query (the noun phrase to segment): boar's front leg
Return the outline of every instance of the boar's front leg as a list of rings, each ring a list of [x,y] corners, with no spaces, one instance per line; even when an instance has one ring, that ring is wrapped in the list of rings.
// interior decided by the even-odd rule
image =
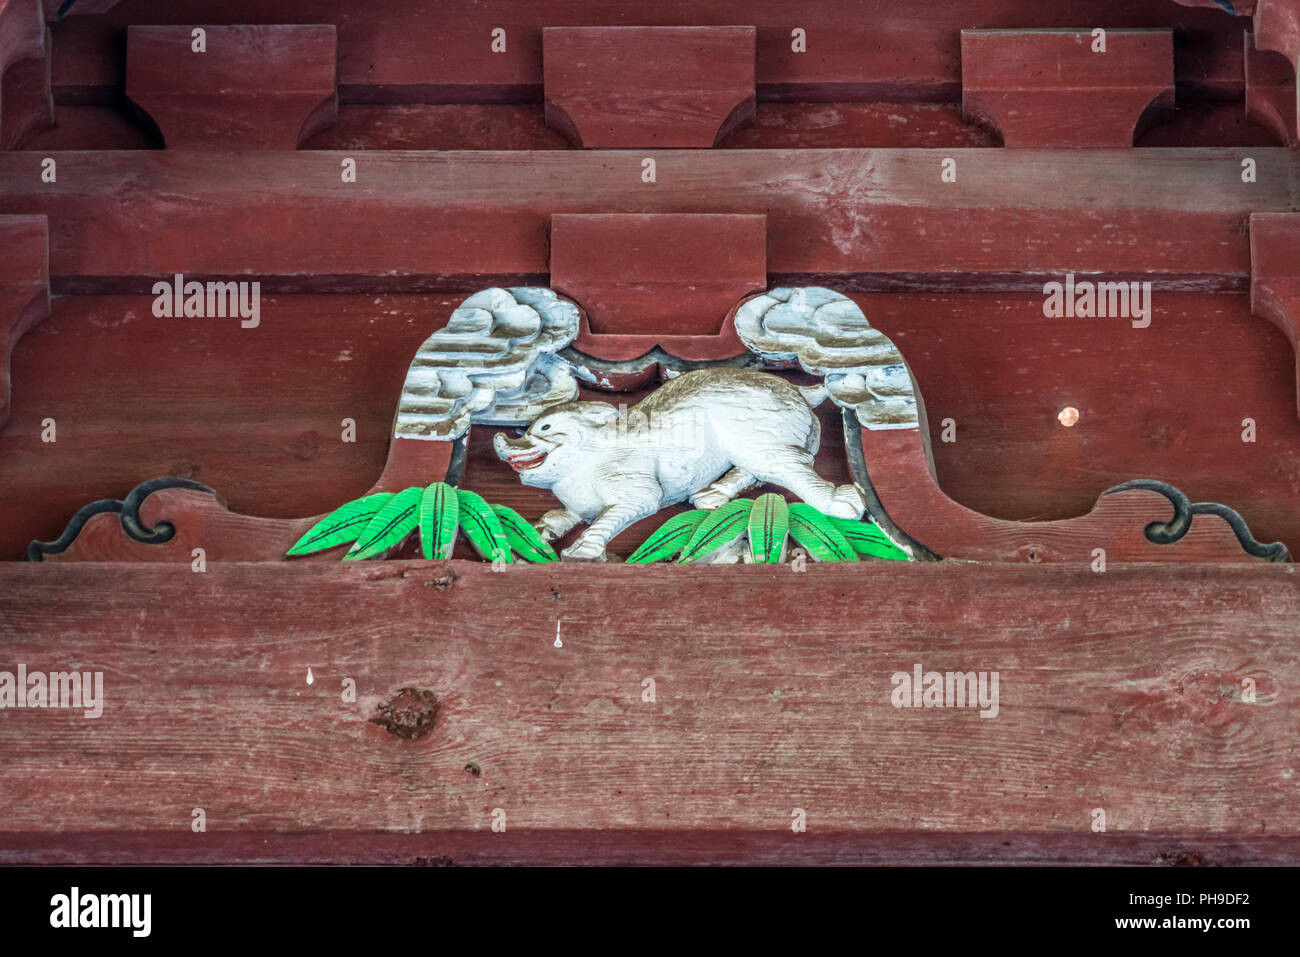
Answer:
[[[550,542],[562,537],[582,521],[580,517],[563,508],[549,510],[535,523],[534,527],[545,541]]]
[[[634,503],[626,502],[606,507],[582,534],[574,544],[561,553],[562,559],[568,561],[604,561],[606,557],[606,546],[610,540],[632,524],[652,514],[660,508],[657,498],[653,503]]]

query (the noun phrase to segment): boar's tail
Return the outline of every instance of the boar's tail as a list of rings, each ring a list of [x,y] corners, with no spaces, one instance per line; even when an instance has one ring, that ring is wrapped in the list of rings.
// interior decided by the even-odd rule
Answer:
[[[824,383],[813,386],[797,386],[798,391],[809,406],[814,408],[821,404],[827,397],[828,392]]]

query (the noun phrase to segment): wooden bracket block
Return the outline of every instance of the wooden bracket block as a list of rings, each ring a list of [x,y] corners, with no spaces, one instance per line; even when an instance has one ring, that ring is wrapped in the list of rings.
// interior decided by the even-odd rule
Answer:
[[[48,31],[39,0],[0,0],[0,126],[0,149],[11,149],[28,133],[38,128],[53,125],[53,101],[50,88],[50,64]]]
[[[50,40],[47,29],[45,44],[46,55],[28,58],[14,64],[5,72],[0,97],[0,149],[17,150],[30,134],[53,126],[55,122],[51,78]]]
[[[1257,0],[1253,15],[1254,41],[1259,50],[1274,51],[1283,55],[1291,66],[1293,78],[1300,60],[1300,0]],[[1300,108],[1300,104],[1293,103],[1292,117],[1289,129],[1295,129],[1297,112]]]
[[[1272,132],[1283,145],[1297,146],[1297,117],[1295,71],[1282,55],[1275,51],[1258,49],[1251,33],[1247,30],[1244,43],[1245,105],[1247,118]]]
[[[337,116],[336,31],[333,25],[244,25],[236,26],[134,26],[128,27],[126,93],[158,124],[168,149],[235,149],[292,150],[311,135],[335,123]],[[195,52],[194,30],[204,30],[205,52]]]
[[[1300,327],[1300,213],[1254,213],[1250,217],[1251,285],[1251,312],[1273,322],[1284,332],[1295,351]],[[1298,392],[1298,408],[1300,408],[1300,392]]]
[[[49,314],[48,230],[46,216],[0,216],[0,427],[8,419],[11,393],[10,358],[14,345],[23,334]]]
[[[711,147],[733,130],[753,121],[755,114],[755,28],[751,26],[702,27],[550,27],[543,29],[543,63],[546,123],[582,146],[592,148],[647,147]]]
[[[644,354],[657,345],[678,356],[697,360],[735,355],[743,349],[728,323],[729,313],[745,296],[763,289],[766,282],[766,217],[762,215],[717,214],[558,214],[551,216],[551,286],[583,306],[586,315],[576,345],[583,353],[603,359],[630,359]]]
[[[963,30],[961,40],[963,111],[966,119],[998,130],[1006,147],[1077,147],[1118,148],[1132,146],[1136,135],[1155,118],[1172,109],[1174,98],[1173,34],[1170,30],[1105,30],[1105,52],[1094,52],[1097,41],[1091,30]]]

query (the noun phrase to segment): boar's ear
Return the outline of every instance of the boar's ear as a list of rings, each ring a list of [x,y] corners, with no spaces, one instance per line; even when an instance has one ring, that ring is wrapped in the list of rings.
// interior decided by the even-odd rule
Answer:
[[[595,425],[603,425],[616,419],[620,411],[613,405],[602,402],[587,402],[582,404],[580,415],[586,421]]]

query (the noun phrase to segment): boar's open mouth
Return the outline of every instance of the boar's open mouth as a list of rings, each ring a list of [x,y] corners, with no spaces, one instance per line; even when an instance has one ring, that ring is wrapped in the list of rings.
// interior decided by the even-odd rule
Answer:
[[[546,450],[536,449],[531,451],[507,458],[507,461],[514,471],[519,472],[539,466],[545,461],[547,454]]]

